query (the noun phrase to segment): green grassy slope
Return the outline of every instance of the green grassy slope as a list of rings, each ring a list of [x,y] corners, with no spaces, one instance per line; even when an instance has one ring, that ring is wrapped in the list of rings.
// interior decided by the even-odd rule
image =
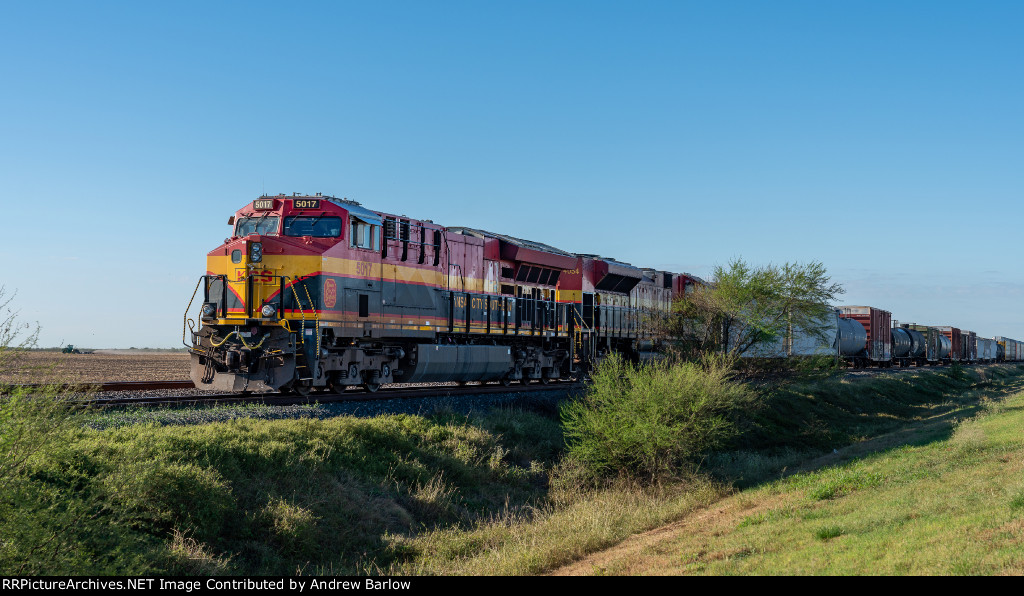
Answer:
[[[1024,395],[1024,383],[1015,383],[1017,392],[1002,400],[982,402],[974,418],[955,421],[939,416],[902,431],[894,446],[889,436],[834,454],[835,463],[815,471],[802,472],[732,496],[716,504],[715,517],[689,520],[679,530],[662,534],[657,539],[622,547],[577,572],[590,573],[683,574],[1017,574],[1024,573]],[[880,451],[869,453],[873,442]]]
[[[985,426],[1018,414],[1019,400],[976,423],[957,421],[998,406],[988,398],[1017,390],[1022,369],[986,367],[979,372],[925,373],[912,382],[905,377],[816,382],[773,390],[765,406],[747,416],[741,441],[728,451],[707,455],[700,475],[651,487],[616,481],[598,489],[580,487],[571,465],[565,463],[562,429],[554,418],[527,412],[500,412],[477,416],[392,416],[367,419],[246,420],[186,426],[137,425],[105,430],[86,429],[80,417],[59,418],[51,408],[13,400],[0,405],[0,574],[120,573],[216,574],[371,573],[539,573],[569,563],[639,532],[690,517],[741,487],[753,502],[763,498],[778,505],[754,505],[730,526],[730,534],[780,529],[795,534],[736,542],[751,566],[720,566],[682,545],[674,551],[683,571],[730,572],[871,572],[875,567],[858,568],[829,562],[836,545],[879,540],[897,543],[903,534],[873,534],[874,528],[907,526],[908,520],[932,520],[946,511],[968,511],[991,506],[981,519],[956,527],[969,536],[1005,540],[1024,501],[1012,426]],[[896,571],[983,572],[1006,570],[1015,546],[1004,552],[970,551],[954,558],[960,566],[883,567]],[[817,549],[793,555],[801,564],[757,567],[755,555],[781,539]],[[890,451],[818,475],[789,475],[805,466],[841,463],[844,453],[859,456],[872,452],[870,437],[887,434],[879,444]],[[846,517],[840,506],[861,495],[877,495],[873,516]],[[1012,479],[958,475],[967,465]],[[948,487],[958,496],[924,502],[926,497]],[[923,551],[929,543],[924,528],[909,550]],[[938,534],[937,545],[948,550],[952,535]],[[883,457],[919,458],[889,465]]]

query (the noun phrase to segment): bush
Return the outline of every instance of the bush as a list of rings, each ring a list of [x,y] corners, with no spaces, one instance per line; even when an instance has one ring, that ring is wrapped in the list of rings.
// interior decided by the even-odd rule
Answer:
[[[53,385],[29,390],[16,388],[0,396],[0,575],[94,575],[111,574],[134,575],[146,572],[149,568],[140,554],[148,547],[147,537],[133,534],[111,508],[112,494],[103,486],[110,474],[95,460],[76,452],[74,448],[83,435],[83,410],[45,366],[32,370],[42,379],[48,379]],[[36,346],[39,327],[19,322],[6,289],[0,285],[0,377],[21,366],[23,355]]]
[[[597,368],[585,396],[562,407],[561,413],[569,456],[579,462],[592,480],[620,475],[651,480],[677,475],[681,466],[720,446],[735,433],[734,414],[755,404],[755,394],[746,385],[730,380],[731,368],[723,359],[706,358],[701,362],[659,363],[635,367],[613,353]]]
[[[51,390],[41,390],[36,393],[17,392],[10,396],[0,397],[0,575],[89,575],[145,573],[148,569],[142,555],[149,546],[147,537],[133,532],[110,506],[113,495],[103,485],[112,474],[92,458],[85,457],[74,449],[83,433],[80,412],[64,397]]]

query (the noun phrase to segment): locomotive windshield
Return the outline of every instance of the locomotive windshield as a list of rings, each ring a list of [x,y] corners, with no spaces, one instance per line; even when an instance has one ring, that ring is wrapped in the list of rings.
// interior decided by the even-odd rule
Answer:
[[[279,218],[276,216],[264,216],[258,217],[241,218],[237,221],[235,231],[235,236],[243,237],[251,234],[266,235],[277,235]]]
[[[285,216],[283,232],[285,236],[308,236],[322,238],[331,238],[340,237],[342,226],[341,217],[307,216]]]

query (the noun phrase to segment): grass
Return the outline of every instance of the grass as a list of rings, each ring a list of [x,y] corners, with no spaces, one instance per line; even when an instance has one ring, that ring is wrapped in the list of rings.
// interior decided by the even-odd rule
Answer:
[[[737,468],[749,471],[750,462],[756,460],[761,469],[759,482],[749,477],[732,476],[740,482],[754,486],[770,477],[786,476],[796,486],[801,486],[801,502],[807,504],[806,510],[768,509],[731,520],[735,527],[769,527],[786,519],[815,524],[804,529],[806,539],[826,543],[844,539],[851,530],[845,523],[829,523],[822,506],[843,501],[848,495],[870,491],[890,481],[885,472],[861,462],[839,467],[821,463],[821,459],[854,457],[858,449],[832,454],[830,442],[818,443],[816,447],[777,449],[777,440],[769,440],[763,451],[730,452],[708,458],[707,467],[716,479],[685,487],[664,485],[657,491],[619,484],[570,499],[569,503],[530,519],[497,520],[468,531],[439,531],[401,541],[403,547],[411,550],[411,561],[384,570],[397,573],[468,574],[529,574],[550,571],[571,560],[619,541],[621,536],[641,532],[669,523],[697,519],[698,526],[717,516],[708,516],[731,491],[726,467],[711,465],[713,459],[747,462]],[[1016,369],[988,369],[970,374],[919,373],[925,388],[900,394],[913,384],[897,378],[865,379],[851,382],[828,379],[786,388],[771,397],[777,402],[790,399],[794,427],[814,412],[833,408],[837,413],[854,403],[862,412],[871,409],[878,420],[872,421],[857,413],[837,414],[831,418],[831,436],[837,436],[852,415],[861,420],[860,432],[878,434],[912,425],[910,431],[885,434],[873,441],[858,441],[865,452],[908,444],[925,444],[950,435],[963,419],[999,407],[997,397],[1019,390],[1018,376],[1024,371]],[[727,560],[754,558],[768,547],[737,544],[715,555]],[[580,573],[634,573],[632,568],[612,565],[589,566]],[[802,461],[810,467],[826,465],[826,469],[816,474],[791,474],[791,464]],[[777,429],[798,437],[799,431],[780,422]],[[927,476],[924,470],[904,471],[905,478]],[[969,445],[970,434],[960,429],[957,440]],[[452,551],[445,550],[446,543],[464,545]],[[744,491],[729,499],[743,499]],[[650,554],[638,549],[640,559]],[[716,568],[714,573],[728,573],[726,569]],[[877,404],[880,395],[888,402]]]
[[[838,526],[832,525],[820,528],[815,531],[815,537],[820,540],[824,541],[841,536],[845,533],[842,528]]]
[[[966,372],[958,367],[935,371],[928,370],[850,379],[835,377],[781,385],[768,391],[763,406],[741,422],[742,434],[732,449],[718,451],[707,458],[706,468],[722,480],[731,482],[740,488],[755,486],[782,473],[791,473],[807,461],[851,445],[862,445],[873,451],[879,449],[878,442],[868,440],[882,436],[893,445],[909,442],[925,442],[945,436],[957,421],[975,415],[984,410],[986,403],[1016,390],[1015,381],[1024,371],[1022,366],[980,367]]]
[[[1016,435],[1024,414],[1019,367],[989,367],[962,373],[910,373],[915,379],[899,377],[855,380],[821,379],[785,386],[765,396],[768,407],[750,411],[730,449],[693,460],[702,472],[651,483],[617,476],[595,485],[577,460],[567,458],[560,421],[532,412],[501,410],[489,414],[276,420],[241,419],[212,423],[130,423],[129,419],[72,416],[51,428],[16,472],[0,478],[0,574],[75,574],[535,574],[555,570],[647,530],[677,523],[684,535],[663,531],[640,538],[635,558],[607,556],[582,571],[586,573],[989,573],[1018,570],[1024,551],[1016,537],[1024,527],[1024,449]],[[39,417],[24,416],[0,402],[5,437]],[[85,426],[87,420],[104,421],[102,430]]]
[[[507,513],[482,522],[472,529],[444,528],[418,536],[392,536],[393,548],[405,553],[404,559],[383,569],[373,568],[387,574],[468,575],[527,575],[541,573],[573,561],[587,554],[613,545],[635,533],[658,527],[709,505],[727,493],[726,487],[704,480],[695,480],[688,483],[677,483],[669,487],[646,488],[626,483],[589,492],[570,502],[546,507],[527,513]]]
[[[932,421],[943,430],[919,435],[927,440],[914,441],[818,470],[798,473],[731,496],[715,504],[720,514],[683,532],[667,534],[641,552],[625,549],[610,564],[621,573],[692,573],[714,575],[834,574],[851,575],[894,574],[964,575],[1024,573],[1024,439],[1019,430],[1024,424],[1024,395],[1018,382],[1016,392],[999,401],[987,401],[970,417],[951,422]]]
[[[501,509],[514,515],[544,499],[545,472],[562,446],[560,430],[554,421],[526,413],[498,412],[474,419],[451,415],[432,418],[405,416],[261,421],[248,419],[193,426],[132,426],[101,431],[80,429],[61,447],[44,448],[26,470],[24,486],[62,502],[80,505],[85,515],[107,526],[133,558],[99,539],[99,533],[77,537],[67,548],[81,554],[72,562],[33,560],[46,519],[33,519],[34,535],[13,536],[0,556],[4,572],[91,573],[119,572],[289,574],[297,571],[351,573],[364,571],[369,560],[389,560],[386,536],[415,534],[436,527],[467,527]],[[496,429],[519,439],[508,443]],[[74,520],[63,520],[63,530],[71,529]],[[89,555],[105,554],[93,565]]]

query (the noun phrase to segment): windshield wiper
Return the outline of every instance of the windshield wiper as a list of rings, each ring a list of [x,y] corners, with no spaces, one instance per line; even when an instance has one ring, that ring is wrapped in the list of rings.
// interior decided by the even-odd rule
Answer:
[[[254,227],[254,231],[259,235],[266,235],[261,232],[261,227],[265,218],[269,216],[270,212],[265,212],[259,219]]]
[[[315,233],[315,223],[325,215],[322,212],[320,215],[315,216],[309,225],[310,233],[311,236],[318,237]]]

